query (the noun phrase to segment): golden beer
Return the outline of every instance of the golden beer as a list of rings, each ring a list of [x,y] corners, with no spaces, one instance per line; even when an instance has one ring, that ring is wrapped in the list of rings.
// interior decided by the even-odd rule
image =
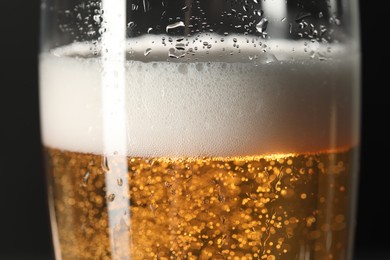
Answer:
[[[62,259],[268,259],[343,259],[346,254],[350,229],[351,177],[354,167],[355,150],[306,154],[278,154],[266,156],[184,158],[154,158],[126,157],[127,171],[124,179],[115,179],[116,185],[121,186],[127,184],[126,193],[118,194],[109,193],[105,183],[117,169],[117,163],[121,164],[121,158],[107,158],[100,155],[73,152],[45,148],[49,176]],[[121,195],[129,202],[129,207],[110,207]],[[110,214],[118,214],[122,216],[113,227],[109,225]]]

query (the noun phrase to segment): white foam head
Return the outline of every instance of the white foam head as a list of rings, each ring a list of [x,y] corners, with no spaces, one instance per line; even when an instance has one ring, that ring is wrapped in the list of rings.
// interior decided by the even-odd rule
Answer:
[[[124,114],[126,137],[119,141],[126,144],[127,154],[131,156],[236,156],[272,153],[310,152],[354,145],[358,139],[358,83],[356,57],[348,54],[342,46],[332,47],[332,55],[322,55],[320,50],[328,51],[326,46],[278,41],[265,43],[252,42],[244,37],[224,37],[212,35],[201,41],[166,39],[164,47],[160,36],[146,37],[128,42],[128,53],[136,60],[127,60],[125,64],[125,97]],[[86,44],[74,44],[41,55],[40,67],[42,132],[44,145],[61,149],[81,152],[104,153],[103,134],[104,119],[103,115],[102,78],[103,68],[101,58],[91,58],[71,57],[77,54],[84,56],[93,46]],[[184,52],[174,46],[179,43],[188,43]],[[184,57],[176,59],[169,58],[173,47],[175,55]],[[310,57],[311,48],[316,50],[317,57]],[[318,55],[332,58],[319,60]],[[218,44],[212,41],[218,39]]]

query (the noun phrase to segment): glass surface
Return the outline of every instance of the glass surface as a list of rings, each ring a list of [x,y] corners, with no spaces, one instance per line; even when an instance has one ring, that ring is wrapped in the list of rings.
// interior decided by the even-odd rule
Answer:
[[[57,259],[351,259],[353,236],[360,123],[360,60],[356,1],[338,0],[325,1],[293,0],[160,1],[90,0],[42,0],[42,34],[40,60],[40,93],[42,137],[47,171],[53,240]]]

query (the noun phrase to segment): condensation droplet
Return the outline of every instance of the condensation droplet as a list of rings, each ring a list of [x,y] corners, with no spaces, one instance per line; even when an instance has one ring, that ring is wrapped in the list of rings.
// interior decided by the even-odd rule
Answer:
[[[88,170],[84,175],[82,180],[82,184],[85,188],[87,186],[90,175],[90,173]]]
[[[133,11],[138,10],[138,5],[134,4],[131,5]]]
[[[123,180],[124,179],[121,178],[117,179],[117,182],[118,186],[122,186],[123,184]]]
[[[318,17],[321,18],[323,17],[323,13],[321,12],[319,12]]]
[[[111,193],[113,194],[109,194],[107,197],[107,198],[109,202],[113,202],[115,199],[115,194]]]
[[[105,172],[109,172],[110,170],[107,156],[104,156],[103,159],[102,163],[102,167]]]
[[[311,16],[311,13],[307,12],[302,12],[298,13],[295,19],[296,22],[298,23],[302,21],[302,20]]]
[[[185,50],[185,44],[183,43],[177,43],[175,46],[176,49],[179,50]]]
[[[152,211],[152,212],[155,217],[155,214],[156,208],[154,204],[150,204],[149,206],[151,211]]]
[[[130,21],[127,25],[127,28],[133,28],[135,25],[135,23],[131,21],[131,23]]]
[[[144,56],[146,56],[150,54],[152,50],[151,48],[147,48],[144,53]]]
[[[99,24],[101,23],[102,19],[101,15],[94,15],[93,18],[96,23]]]
[[[308,46],[311,50],[316,52],[317,51],[318,51],[320,47],[320,43],[318,41],[314,40],[312,40],[308,45]]]
[[[149,29],[148,27],[147,33],[149,34],[153,29],[151,26]]]
[[[284,17],[279,21],[284,22],[286,19],[286,17]]]
[[[189,10],[188,6],[184,6],[184,8],[183,6],[181,10],[185,12],[187,12]]]
[[[185,52],[181,50],[177,50],[174,48],[170,48],[168,54],[169,57],[172,58],[180,58],[185,56]]]
[[[327,30],[326,26],[322,25],[320,25],[320,30],[322,36],[326,31],[327,33]]]
[[[277,61],[278,61],[278,60],[275,55],[271,54],[268,54],[267,59],[266,57],[266,62],[267,64],[270,63]]]
[[[179,27],[183,27],[185,26],[184,22],[180,21],[172,24],[167,25],[166,28],[166,29],[167,34],[169,30],[174,29]]]
[[[256,26],[257,31],[261,33],[264,33],[266,31],[268,24],[268,19],[266,18],[262,18],[258,24]]]

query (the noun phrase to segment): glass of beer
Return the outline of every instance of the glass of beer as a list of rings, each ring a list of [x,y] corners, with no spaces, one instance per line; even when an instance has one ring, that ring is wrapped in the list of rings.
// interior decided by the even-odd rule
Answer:
[[[40,93],[42,137],[47,176],[52,230],[56,259],[162,259],[289,259],[351,259],[353,238],[360,122],[359,47],[357,2],[352,0],[212,0],[41,0],[42,36],[40,56]]]

